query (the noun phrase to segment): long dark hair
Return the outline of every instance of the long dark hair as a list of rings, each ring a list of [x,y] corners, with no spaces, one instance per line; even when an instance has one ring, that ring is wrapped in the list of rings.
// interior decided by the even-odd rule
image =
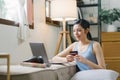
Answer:
[[[81,25],[81,27],[85,30],[88,28],[90,28],[90,25],[88,21],[83,19],[79,19],[75,21],[74,25],[77,24]],[[93,40],[90,32],[87,33],[87,37],[89,40]]]

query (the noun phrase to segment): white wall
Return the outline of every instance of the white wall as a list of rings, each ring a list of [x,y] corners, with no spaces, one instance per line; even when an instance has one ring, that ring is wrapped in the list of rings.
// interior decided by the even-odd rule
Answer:
[[[9,26],[4,25],[0,24],[0,52],[5,52],[3,51],[8,52],[10,51],[15,49],[13,48],[16,48],[18,46],[17,44],[17,40],[16,36],[17,38],[16,32],[17,34],[17,29],[16,31],[17,27]]]
[[[27,59],[28,58],[32,56],[31,50],[29,46],[29,42],[43,42],[45,44],[46,50],[50,59],[51,58],[54,56],[55,46],[56,48],[56,43],[60,29],[61,28],[50,25],[47,25],[45,22],[45,0],[34,0],[34,17],[35,25],[33,30],[30,30],[30,35],[31,35],[29,39],[21,44],[20,45],[18,44],[17,35],[17,29],[19,28],[10,26],[2,25],[1,23],[0,28],[0,51],[1,53],[4,52],[10,53],[11,57],[11,64],[15,64]],[[1,63],[3,64],[4,63],[4,59],[3,62],[0,62]]]

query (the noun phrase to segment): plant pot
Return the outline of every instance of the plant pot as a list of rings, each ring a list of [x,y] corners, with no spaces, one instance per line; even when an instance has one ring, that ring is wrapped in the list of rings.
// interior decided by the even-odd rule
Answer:
[[[107,28],[107,32],[116,32],[117,31],[117,27],[111,24],[109,24]]]

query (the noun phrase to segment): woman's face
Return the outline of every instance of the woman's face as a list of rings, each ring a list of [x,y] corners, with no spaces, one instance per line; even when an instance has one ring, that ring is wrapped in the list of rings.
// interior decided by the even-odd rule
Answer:
[[[82,25],[76,24],[73,26],[73,34],[76,39],[77,40],[81,40],[86,38],[86,35],[87,33],[85,29],[80,26]]]

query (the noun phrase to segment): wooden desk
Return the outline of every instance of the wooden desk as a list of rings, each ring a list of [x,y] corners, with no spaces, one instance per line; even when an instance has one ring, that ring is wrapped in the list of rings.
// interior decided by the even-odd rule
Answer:
[[[10,55],[6,53],[0,53],[0,58],[6,58],[7,60],[7,78],[5,79],[10,80]]]

